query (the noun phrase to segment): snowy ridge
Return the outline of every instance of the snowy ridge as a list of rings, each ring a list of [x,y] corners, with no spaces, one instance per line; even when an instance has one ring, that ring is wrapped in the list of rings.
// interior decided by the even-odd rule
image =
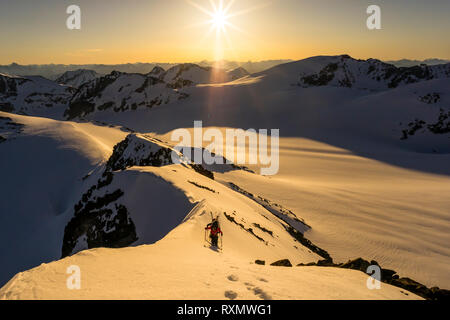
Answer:
[[[430,66],[424,65],[400,68],[375,59],[362,60],[358,60],[346,55],[341,56],[318,56],[278,66],[263,72],[259,75],[264,75],[269,79],[277,79],[285,81],[289,81],[293,84],[297,83],[300,87],[332,86],[373,90],[385,90],[426,80],[450,78],[450,64],[436,65]]]
[[[317,73],[306,75],[301,75],[299,85],[307,87],[310,86],[321,86],[326,85],[373,90],[382,90],[427,80],[449,78],[450,76],[450,64],[443,65],[429,66],[424,65],[405,68],[398,68],[375,59],[363,60],[356,60],[348,56],[341,56],[328,64]]]
[[[227,82],[231,80],[231,76],[225,70],[216,68],[208,67],[201,67],[197,65],[193,64],[182,64],[171,68],[165,73],[163,77],[164,81],[174,88],[181,88],[198,84],[221,83]]]
[[[163,81],[158,78],[153,77],[152,74],[147,75],[137,74],[128,74],[117,72],[113,72],[110,74],[93,80],[81,86],[72,98],[64,115],[69,119],[85,116],[96,111],[108,111],[121,112],[129,110],[135,110],[139,108],[150,108],[182,99],[186,98],[187,94],[178,91],[170,87]]]
[[[238,68],[228,71],[228,75],[230,76],[230,81],[232,81],[243,78],[243,77],[251,75],[250,74],[250,73],[242,67],[238,67]]]
[[[165,72],[161,67],[156,67],[149,73],[145,75],[114,72],[106,76],[95,79],[82,85],[73,97],[65,114],[68,119],[87,116],[87,115],[97,111],[109,111],[120,112],[145,108],[150,108],[166,104],[187,98],[189,94],[181,90],[198,84],[221,83],[230,81],[238,75],[233,73],[228,73],[223,70],[209,67],[203,67],[193,64],[182,64],[171,68]]]
[[[97,78],[101,76],[101,75],[92,70],[80,69],[78,70],[72,71],[68,71],[63,74],[54,81],[57,83],[67,85],[77,88],[84,84]]]
[[[282,218],[283,211],[277,214],[260,205],[240,196],[226,186],[214,182],[212,174],[200,166],[192,163],[178,152],[178,157],[184,161],[180,164],[173,164],[171,153],[173,149],[159,141],[142,135],[130,134],[127,138],[115,146],[113,153],[106,164],[104,173],[99,177],[97,182],[87,190],[76,205],[74,217],[66,227],[62,257],[75,253],[80,249],[93,248],[100,246],[107,247],[118,247],[127,246],[140,238],[142,243],[151,243],[162,238],[161,230],[168,232],[177,225],[170,224],[171,228],[160,228],[159,232],[146,230],[142,234],[142,223],[133,223],[134,219],[142,220],[143,210],[146,206],[142,202],[151,204],[152,197],[148,196],[137,201],[136,188],[131,185],[137,183],[141,184],[143,180],[150,180],[147,185],[155,185],[159,183],[150,181],[155,179],[155,174],[177,187],[173,190],[169,189],[171,194],[182,191],[186,194],[184,202],[188,203],[196,198],[200,201],[204,201],[205,194],[209,195],[206,207],[215,216],[219,215],[240,230],[268,246],[270,242],[267,238],[268,233],[273,240],[272,246],[276,246],[278,235],[274,235],[271,230],[276,230],[295,243],[297,241],[288,231],[291,225]],[[228,202],[236,204],[236,200],[224,201],[223,197],[232,199],[239,198],[239,202],[248,203],[256,212],[266,218],[247,223],[235,205],[224,205]],[[297,224],[301,225],[299,232],[304,232],[310,228],[297,219]],[[186,213],[186,209],[176,213],[180,222]],[[135,199],[131,209],[126,209],[131,206],[128,200],[131,196]],[[268,221],[276,222],[279,226],[267,225]],[[165,204],[169,209],[174,204],[170,202]],[[293,247],[300,251],[301,243]],[[96,177],[90,177],[88,181],[95,181]],[[177,199],[173,194],[169,199]],[[135,193],[128,193],[131,189]],[[216,207],[219,203],[223,207]],[[173,167],[170,171],[167,167]],[[202,195],[199,199],[198,193]],[[211,197],[216,200],[211,201]]]
[[[160,166],[172,164],[172,151],[179,155],[177,152],[161,142],[146,136],[135,134],[129,134],[126,139],[115,146],[113,153],[107,163],[107,169],[111,171],[123,170],[130,167],[137,166]]]
[[[4,74],[0,74],[0,111],[4,111],[32,115],[36,114],[57,117],[64,112],[64,110],[73,93],[73,89],[68,87],[57,84],[52,81],[39,76],[32,76],[24,77],[12,76]]]

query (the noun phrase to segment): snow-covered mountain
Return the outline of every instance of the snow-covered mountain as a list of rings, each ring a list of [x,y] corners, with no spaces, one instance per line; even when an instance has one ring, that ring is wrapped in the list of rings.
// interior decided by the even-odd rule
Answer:
[[[95,79],[82,85],[73,96],[64,115],[69,119],[85,116],[96,111],[106,111],[121,112],[129,110],[135,110],[139,108],[150,108],[186,98],[188,95],[171,86],[159,77],[154,77],[152,72],[156,72],[161,69],[156,69],[147,75],[137,74],[129,74],[117,72]]]
[[[35,115],[44,115],[56,117],[63,113],[72,95],[74,90],[70,87],[59,85],[52,81],[39,76],[32,76],[24,77],[12,76],[4,74],[0,74],[0,110],[22,114]]]
[[[54,113],[53,118],[62,118],[62,112],[66,119],[92,117],[94,113],[103,113],[107,116],[113,113],[142,109],[147,110],[153,107],[178,102],[202,90],[194,87],[198,85],[219,85],[245,78],[247,82],[256,79],[270,91],[285,90],[294,85],[304,88],[313,87],[330,86],[360,89],[372,91],[383,91],[410,84],[425,81],[450,78],[450,64],[428,66],[424,65],[405,68],[398,68],[375,59],[359,60],[344,56],[320,56],[277,66],[261,73],[250,76],[244,68],[238,68],[230,71],[209,67],[203,67],[193,64],[181,64],[173,67],[166,71],[160,67],[156,67],[148,74],[133,74],[116,72],[103,76],[89,70],[80,70],[66,73],[56,81],[72,86],[68,87],[40,77],[20,77],[1,75],[0,100],[2,110],[18,113],[47,116]],[[76,91],[73,87],[79,87]]]
[[[190,95],[182,89],[200,84],[219,83],[230,81],[234,76],[221,69],[216,69],[209,67],[203,67],[193,64],[180,64],[165,71],[161,67],[156,67],[149,73],[145,75],[139,74],[130,74],[117,72],[113,72],[109,75],[98,78],[84,84],[79,89],[73,97],[65,114],[69,120],[78,117],[83,117],[91,113],[106,111],[122,112],[130,110],[136,110],[139,108],[149,109],[156,106],[164,105],[184,99]]]
[[[281,77],[296,76],[298,85],[303,87],[326,86],[333,86],[372,90],[386,90],[413,83],[435,79],[439,79],[450,78],[450,64],[436,65],[431,66],[423,65],[410,67],[400,68],[394,66],[375,59],[361,60],[354,59],[347,55],[340,56],[324,56],[314,57],[284,65],[277,66],[269,70],[262,73],[268,77],[280,78]]]
[[[181,64],[176,66],[169,69],[164,75],[163,80],[170,86],[174,88],[182,88],[188,86],[199,84],[222,83],[227,82],[231,80],[231,76],[223,69],[214,68],[210,67],[201,67],[197,65],[193,64]]]
[[[78,88],[82,85],[97,78],[102,76],[93,70],[79,69],[78,70],[72,71],[68,71],[64,73],[54,81],[59,84],[68,85],[73,87]]]
[[[249,75],[251,74],[248,71],[241,67],[238,67],[238,68],[231,70],[228,73],[230,77],[230,80],[236,80]]]
[[[64,73],[68,71],[74,71],[82,69],[87,70],[92,70],[99,74],[105,75],[115,71],[127,73],[140,73],[145,74],[149,72],[155,67],[160,67],[166,70],[177,65],[176,63],[167,63],[156,62],[152,63],[137,63],[115,64],[95,64],[77,65],[73,64],[69,65],[57,64],[31,65],[21,65],[17,63],[12,63],[8,65],[0,65],[0,73],[13,74],[22,76],[31,75],[39,75],[52,80],[56,79]],[[246,62],[232,61],[202,61],[193,63],[203,67],[219,67],[223,69],[230,70],[242,67],[252,73],[260,72],[280,64],[290,62],[293,60],[271,60],[267,61],[250,61]]]

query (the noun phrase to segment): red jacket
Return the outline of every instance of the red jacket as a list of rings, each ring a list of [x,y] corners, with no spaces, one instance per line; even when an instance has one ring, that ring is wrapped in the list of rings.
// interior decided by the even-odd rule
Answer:
[[[218,234],[219,232],[222,236],[223,234],[223,233],[220,228],[220,227],[214,229],[213,230],[211,225],[210,225],[209,225],[204,229],[207,230],[211,230],[211,235],[214,236]]]

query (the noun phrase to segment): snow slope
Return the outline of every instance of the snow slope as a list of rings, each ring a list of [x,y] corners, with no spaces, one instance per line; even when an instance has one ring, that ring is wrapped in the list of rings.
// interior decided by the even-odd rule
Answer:
[[[286,211],[277,205],[263,206],[229,187],[206,176],[193,169],[188,163],[154,165],[141,165],[151,150],[136,153],[131,150],[142,150],[138,143],[150,146],[162,143],[149,137],[132,134],[124,149],[117,146],[107,163],[101,167],[115,169],[112,180],[88,194],[88,199],[101,199],[103,194],[112,194],[116,189],[124,190],[124,194],[111,202],[106,203],[96,215],[107,222],[102,228],[106,234],[111,234],[118,228],[124,228],[122,223],[111,228],[105,209],[123,206],[129,214],[128,218],[135,226],[137,239],[132,246],[158,241],[155,245],[121,249],[117,251],[94,249],[19,274],[0,290],[0,297],[6,299],[60,299],[137,298],[174,299],[188,296],[199,299],[224,298],[257,299],[337,299],[417,299],[420,297],[383,283],[381,291],[370,291],[366,285],[367,277],[362,272],[315,267],[307,268],[294,267],[288,271],[280,267],[262,267],[251,264],[258,258],[270,262],[287,258],[294,264],[313,262],[322,258],[300,243],[287,231],[288,223],[294,224],[292,217],[297,218],[297,224],[302,225],[305,231],[309,229],[294,213]],[[219,216],[224,234],[224,251],[220,254],[204,246],[204,226],[211,220],[211,215]],[[80,266],[86,276],[83,281],[86,291],[73,292],[65,288],[67,262]],[[99,226],[88,221],[86,233],[78,235],[74,251],[86,250],[100,230],[93,230],[88,226]],[[127,280],[121,277],[115,277],[111,284],[115,289],[105,291],[104,262],[111,267],[110,259],[114,259],[113,267],[108,268],[109,275],[118,274],[126,275]],[[83,189],[87,188],[98,176],[94,171],[85,181]],[[202,270],[209,270],[208,281],[193,286],[200,277],[205,281]],[[135,268],[143,268],[142,259],[146,255],[149,259],[144,269],[137,273]],[[117,211],[109,221],[113,223],[121,218]],[[154,283],[155,290],[147,291],[149,283]],[[210,283],[216,283],[216,290],[210,290]],[[177,293],[176,287],[187,286]],[[122,286],[134,288],[125,292]],[[64,240],[70,230],[66,226]],[[211,271],[212,261],[216,267]],[[329,291],[324,292],[324,285]]]
[[[336,262],[343,262],[360,256],[369,260],[374,259],[382,265],[430,286],[449,287],[448,268],[450,261],[449,241],[450,227],[448,220],[450,201],[446,195],[450,193],[450,178],[446,176],[405,169],[357,155],[349,151],[314,141],[300,138],[281,138],[280,171],[276,176],[266,177],[238,172],[231,172],[216,175],[218,181],[233,181],[246,191],[277,202],[295,212],[299,212],[312,228],[304,234],[318,246],[327,250]],[[392,156],[414,157],[414,154],[390,152]]]
[[[367,277],[359,271],[317,267],[298,267],[288,268],[256,265],[250,260],[234,255],[232,251],[227,249],[221,254],[202,246],[202,240],[199,228],[210,220],[196,207],[187,220],[174,230],[164,239],[153,245],[146,245],[132,248],[112,249],[92,249],[49,264],[44,264],[27,272],[18,274],[0,290],[0,299],[185,299],[245,299],[249,300],[288,299],[420,299],[420,297],[398,288],[383,284],[380,290],[369,290],[366,286]],[[68,290],[66,284],[68,275],[66,271],[70,265],[79,265],[81,272],[81,290]],[[229,228],[224,227],[224,233],[229,234]],[[241,246],[249,246],[244,241]]]
[[[221,173],[215,173],[216,180],[225,184],[231,181],[247,192],[276,202],[300,215],[313,228],[304,234],[315,244],[327,251],[336,262],[345,262],[349,259],[360,257],[378,261],[382,266],[393,269],[401,274],[431,286],[449,287],[448,270],[450,263],[450,225],[448,221],[450,202],[447,195],[450,191],[450,179],[448,175],[408,169],[366,157],[345,149],[308,139],[295,137],[281,137],[280,142],[280,170],[277,175],[265,177],[243,171],[232,171]],[[429,166],[430,171],[447,169],[450,158],[448,154],[426,154],[379,145],[369,144],[371,153],[379,153],[400,163],[408,160],[411,167]],[[249,165],[250,169],[258,173],[260,166]],[[161,139],[170,139],[171,133],[161,135]],[[225,135],[226,128],[218,128]]]
[[[0,194],[0,242],[5,244],[0,251],[1,268],[0,283],[4,284],[14,273],[60,257],[64,227],[70,217],[70,212],[83,184],[82,178],[108,158],[115,143],[127,134],[117,129],[100,127],[90,124],[63,122],[41,118],[30,117],[0,112],[0,117],[11,120],[0,121],[0,134],[7,139],[0,144]],[[16,125],[5,125],[12,122]]]
[[[313,262],[324,258],[298,243],[287,230],[290,224],[302,232],[310,228],[292,213],[290,218],[282,212],[275,214],[259,204],[236,192],[227,185],[220,184],[211,179],[213,174],[204,174],[190,164],[189,158],[180,164],[172,164],[169,147],[146,136],[131,134],[127,139],[116,147],[113,154],[107,163],[105,171],[99,181],[97,176],[90,177],[86,184],[94,182],[97,187],[88,189],[75,209],[74,219],[66,226],[63,248],[63,256],[75,253],[80,249],[86,249],[101,245],[115,246],[127,241],[134,245],[152,243],[161,239],[181,222],[192,208],[194,203],[203,202],[202,207],[209,215],[220,216],[223,225],[234,225],[235,232],[230,238],[226,249],[245,256],[267,256],[273,259],[289,258],[294,262]],[[248,248],[241,245],[244,240],[250,244]],[[127,221],[118,215],[127,215]],[[85,210],[88,206],[98,210]],[[114,194],[121,195],[116,197],[108,196]],[[99,199],[106,199],[99,204]],[[94,212],[96,220],[92,221]]]

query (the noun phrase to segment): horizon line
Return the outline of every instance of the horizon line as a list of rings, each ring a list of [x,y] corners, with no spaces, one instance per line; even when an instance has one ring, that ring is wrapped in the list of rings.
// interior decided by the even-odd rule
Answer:
[[[130,62],[108,63],[57,63],[53,62],[45,63],[31,63],[25,64],[19,63],[14,61],[8,64],[0,64],[1,67],[14,65],[23,66],[34,66],[53,65],[57,65],[68,66],[73,65],[77,66],[84,65],[102,65],[107,66],[122,65],[145,64],[181,64],[190,63],[195,64],[207,62],[208,63],[224,62],[245,63],[258,63],[274,61],[287,61],[292,62],[304,60],[310,58],[324,56],[336,56],[349,55],[347,54],[340,54],[334,55],[320,54],[299,59],[281,58],[277,59],[255,60],[230,60],[226,59],[218,60],[210,60],[206,59],[197,61],[171,62],[156,61],[146,62]],[[361,59],[362,60],[374,59],[382,61],[403,61],[401,60],[416,61],[439,60],[450,61],[450,57],[446,58],[431,57],[423,59],[413,58],[402,58],[392,59],[394,58],[387,59],[373,58]],[[359,60],[360,58],[356,58],[350,55],[351,58]]]

